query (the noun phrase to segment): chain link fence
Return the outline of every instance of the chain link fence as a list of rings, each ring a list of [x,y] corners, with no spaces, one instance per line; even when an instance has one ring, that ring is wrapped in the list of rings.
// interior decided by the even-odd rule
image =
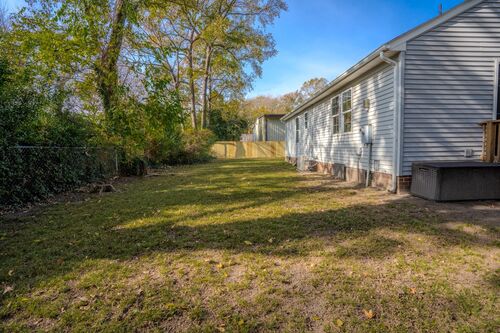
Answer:
[[[120,151],[115,148],[91,147],[55,147],[33,146],[16,146],[0,149],[0,206],[16,204],[44,199],[51,195],[65,191],[71,190],[88,183],[97,181],[119,175],[119,161]]]

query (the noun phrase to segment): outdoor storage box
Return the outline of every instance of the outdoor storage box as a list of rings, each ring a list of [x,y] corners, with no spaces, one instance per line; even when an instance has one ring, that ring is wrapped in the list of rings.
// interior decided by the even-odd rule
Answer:
[[[477,200],[496,200],[500,199],[500,164],[487,163],[481,162],[421,162],[413,164],[412,175],[411,193],[416,196],[437,201],[454,201]]]

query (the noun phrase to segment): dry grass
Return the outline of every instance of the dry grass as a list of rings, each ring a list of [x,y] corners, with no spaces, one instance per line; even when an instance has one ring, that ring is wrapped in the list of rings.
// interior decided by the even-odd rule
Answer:
[[[178,168],[166,175],[120,184],[117,193],[89,197],[86,201],[60,203],[30,214],[0,220],[0,331],[23,331],[42,330],[73,331],[270,332],[274,331],[365,332],[496,332],[500,325],[498,296],[500,288],[499,241],[500,203],[436,204],[416,199],[389,195],[382,191],[357,188],[320,175],[300,175],[282,161],[244,160]]]

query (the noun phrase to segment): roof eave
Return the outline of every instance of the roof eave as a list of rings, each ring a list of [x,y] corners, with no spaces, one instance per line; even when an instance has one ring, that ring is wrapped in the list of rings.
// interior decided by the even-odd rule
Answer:
[[[313,104],[329,95],[343,86],[365,73],[369,70],[383,63],[379,56],[381,52],[385,51],[389,48],[385,45],[384,45],[368,55],[368,56],[364,58],[355,65],[340,75],[326,87],[320,91],[308,100],[280,119],[285,121],[300,113]],[[361,71],[365,67],[371,65],[367,70]],[[394,52],[388,56],[394,56],[398,52]]]
[[[289,113],[280,119],[285,121],[300,113],[313,104],[329,95],[337,89],[358,77],[365,72],[356,75],[356,72],[368,64],[373,61],[383,61],[379,59],[380,52],[389,51],[393,52],[390,56],[406,50],[406,43],[411,40],[473,7],[486,0],[465,0],[464,2],[456,6],[443,14],[428,21],[418,26],[395,38],[377,49],[339,76],[326,87]]]

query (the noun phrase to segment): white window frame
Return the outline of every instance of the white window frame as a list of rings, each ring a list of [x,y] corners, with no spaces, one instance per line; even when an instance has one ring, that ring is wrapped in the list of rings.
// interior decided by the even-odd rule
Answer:
[[[341,95],[336,95],[331,99],[330,104],[330,111],[332,119],[332,133],[333,135],[337,135],[342,132],[341,131],[341,105],[342,107],[341,99]],[[338,106],[337,104],[338,110],[337,112],[334,116],[333,111],[333,101],[338,98]],[[335,119],[337,119],[338,123],[338,127],[336,131],[335,124]]]
[[[340,97],[341,103],[341,108],[342,120],[341,125],[342,129],[342,133],[352,133],[353,129],[353,123],[352,119],[353,109],[353,103],[352,88],[351,88],[344,91],[340,94],[341,98]],[[346,93],[348,92],[350,93],[350,97],[351,105],[349,111],[346,112],[344,109],[344,94]],[[345,113],[350,113],[350,130],[348,131],[345,130]]]
[[[493,119],[496,120],[500,120],[499,108],[498,107],[499,103],[500,77],[500,59],[496,58],[494,62],[495,69],[494,70],[494,91],[493,112]]]

